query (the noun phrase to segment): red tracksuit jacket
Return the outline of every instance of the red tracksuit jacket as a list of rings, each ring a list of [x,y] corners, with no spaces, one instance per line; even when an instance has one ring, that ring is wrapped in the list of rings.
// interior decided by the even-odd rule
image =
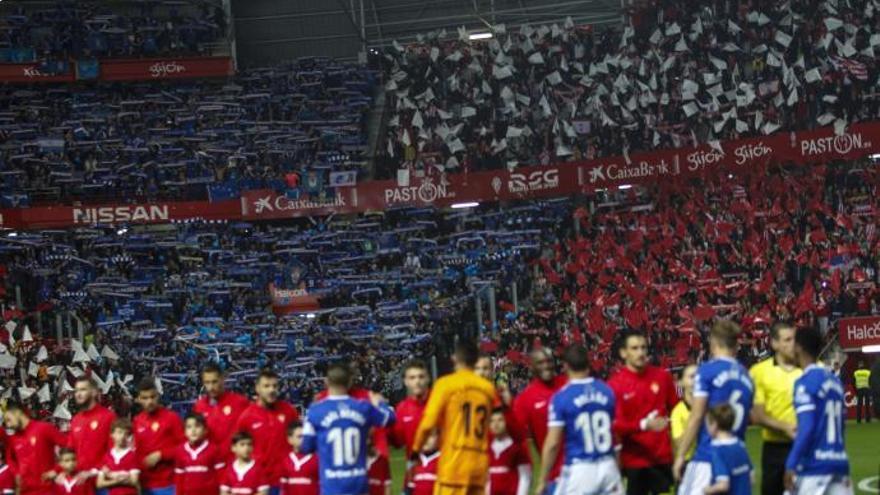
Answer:
[[[215,445],[207,439],[200,444],[193,447],[188,441],[178,447],[175,456],[175,466],[174,471],[175,475],[176,495],[216,495],[219,490],[219,478],[225,467],[227,456],[221,454]]]
[[[416,432],[424,412],[427,402],[427,394],[425,398],[421,400],[410,397],[407,397],[396,406],[395,415],[396,420],[390,431],[391,441],[394,446],[406,448],[406,457],[409,458],[412,453],[412,447]]]
[[[183,426],[179,417],[173,412],[161,406],[151,414],[144,412],[138,414],[133,421],[135,449],[138,455],[138,459],[141,464],[141,472],[140,481],[142,487],[150,489],[172,486],[174,482],[174,462],[177,449],[184,441]],[[144,458],[156,451],[161,451],[161,460],[153,469],[147,469],[143,464]]]
[[[301,456],[291,451],[284,462],[280,480],[281,492],[282,495],[319,495],[319,473],[318,460],[317,456],[313,454],[309,454]]]
[[[111,426],[117,416],[107,408],[97,404],[93,408],[76,414],[72,419],[70,425],[69,441],[70,447],[77,453],[77,471],[91,471],[96,472],[112,445],[110,437]]]
[[[553,383],[549,386],[538,379],[533,379],[527,387],[514,399],[513,410],[519,428],[524,429],[535,442],[540,453],[548,432],[548,413],[549,405],[553,395],[567,383],[567,378],[561,374],[555,378]],[[548,474],[548,480],[555,480],[560,474],[564,459],[564,453],[561,449],[554,466]]]
[[[10,457],[8,461],[14,472],[21,477],[20,495],[44,495],[53,491],[53,482],[41,480],[43,473],[54,469],[56,465],[55,452],[55,447],[65,447],[67,442],[65,436],[49,423],[35,420],[31,420],[25,429],[10,436]]]
[[[201,396],[193,406],[193,412],[202,415],[205,419],[210,439],[223,455],[229,454],[231,461],[230,442],[231,436],[236,432],[235,427],[240,416],[250,403],[244,396],[230,392],[224,392],[216,401],[207,396]]]
[[[5,464],[0,464],[0,495],[13,495],[15,490],[15,475],[11,468]]]
[[[668,417],[679,400],[672,376],[666,369],[648,365],[642,372],[638,374],[623,366],[607,381],[615,396],[615,415],[613,423],[613,431],[618,440],[622,444],[621,463],[624,468],[636,469],[659,465],[672,464],[673,456],[669,431],[655,432],[641,430],[640,422],[655,410],[660,417]]]
[[[255,403],[250,404],[240,417],[235,431],[245,431],[253,435],[254,449],[253,457],[272,486],[278,486],[284,459],[289,452],[290,448],[286,440],[286,429],[289,423],[299,419],[299,414],[293,406],[283,401],[278,400],[269,410]]]

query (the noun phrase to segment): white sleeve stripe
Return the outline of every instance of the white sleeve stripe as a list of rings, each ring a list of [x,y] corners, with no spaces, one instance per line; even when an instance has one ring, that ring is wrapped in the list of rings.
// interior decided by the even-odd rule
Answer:
[[[807,404],[796,407],[796,411],[797,413],[815,410],[815,406],[812,404]]]
[[[548,422],[548,426],[551,427],[560,427],[565,425],[565,422],[563,421],[552,421],[552,420]]]
[[[715,479],[719,481],[729,481],[729,476],[716,476]]]
[[[696,397],[708,397],[708,392],[695,390],[693,392],[693,396]]]

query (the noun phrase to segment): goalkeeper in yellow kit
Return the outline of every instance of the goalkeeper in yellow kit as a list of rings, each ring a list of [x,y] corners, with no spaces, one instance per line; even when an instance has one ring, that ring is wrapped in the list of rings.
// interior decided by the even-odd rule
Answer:
[[[479,356],[478,348],[473,342],[460,342],[456,347],[453,359],[456,371],[437,380],[431,393],[414,441],[413,452],[419,452],[429,434],[435,430],[440,430],[440,453],[434,495],[482,495],[485,490],[489,466],[489,446],[488,423],[493,407],[497,401],[495,388],[491,382],[475,374],[473,370]]]

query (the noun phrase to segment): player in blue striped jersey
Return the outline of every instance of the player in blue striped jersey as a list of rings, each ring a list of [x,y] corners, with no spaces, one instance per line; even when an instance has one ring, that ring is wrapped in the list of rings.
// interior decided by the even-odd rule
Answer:
[[[786,487],[794,495],[848,495],[853,493],[848,459],[844,443],[844,427],[846,410],[843,387],[839,379],[830,371],[817,363],[823,344],[823,339],[817,328],[803,328],[796,333],[795,350],[800,367],[804,370],[803,375],[795,382],[794,403],[797,416],[797,434],[786,463]]]
[[[553,495],[579,495],[588,494],[617,495],[623,493],[623,486],[615,455],[615,444],[612,431],[615,398],[610,387],[601,380],[590,378],[587,351],[583,346],[573,345],[564,350],[563,359],[570,381],[553,396],[550,404],[548,422],[549,431],[544,444],[540,472],[537,478],[539,482],[535,493],[543,495],[547,475],[564,442],[564,466]]]
[[[351,369],[343,364],[333,364],[328,368],[326,380],[329,394],[325,400],[316,403],[309,407],[303,427],[303,442],[301,450],[305,455],[317,451],[319,461],[320,495],[365,495],[369,492],[367,470],[367,440],[371,427],[384,427],[394,423],[394,412],[380,395],[371,393],[371,403],[351,398],[348,393],[353,377]]]
[[[735,359],[740,331],[740,327],[734,322],[723,320],[715,323],[709,333],[709,346],[712,359],[699,366],[695,380],[691,412],[685,432],[678,446],[673,471],[677,480],[681,480],[678,495],[703,495],[705,488],[711,485],[712,471],[711,467],[712,453],[711,438],[706,428],[704,419],[708,409],[724,403],[729,404],[735,413],[735,417],[732,432],[734,436],[744,441],[754,395],[754,385],[747,370]],[[696,439],[697,443],[696,450],[683,476],[681,476],[686,454]]]

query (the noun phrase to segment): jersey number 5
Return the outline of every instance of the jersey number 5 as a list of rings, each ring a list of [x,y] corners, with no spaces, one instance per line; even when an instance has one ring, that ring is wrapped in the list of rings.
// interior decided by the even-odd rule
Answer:
[[[483,439],[485,434],[485,426],[488,413],[488,408],[484,405],[480,405],[473,409],[471,402],[464,402],[461,407],[464,420],[464,436],[471,436],[472,425],[473,423],[473,435],[478,439]],[[477,418],[472,418],[472,414]]]

